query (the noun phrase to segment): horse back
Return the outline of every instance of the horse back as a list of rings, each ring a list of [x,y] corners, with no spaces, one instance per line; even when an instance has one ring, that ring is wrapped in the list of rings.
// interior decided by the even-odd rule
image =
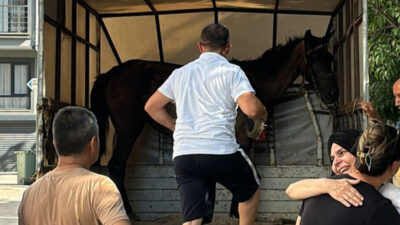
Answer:
[[[104,75],[109,78],[107,88],[108,95],[112,98],[118,98],[122,94],[128,94],[141,99],[143,105],[147,100],[163,83],[170,75],[173,71],[175,69],[180,67],[180,65],[151,61],[150,61],[136,59],[127,61],[120,65],[114,67]]]

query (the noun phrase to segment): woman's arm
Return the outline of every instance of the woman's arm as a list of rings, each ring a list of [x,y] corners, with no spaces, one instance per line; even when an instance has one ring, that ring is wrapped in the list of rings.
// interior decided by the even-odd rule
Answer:
[[[296,224],[294,225],[300,225],[301,220],[301,216],[298,216],[296,220]]]
[[[334,199],[340,202],[347,207],[354,206],[358,206],[362,205],[363,197],[352,185],[354,185],[360,182],[360,180],[346,179],[331,179],[321,178],[319,179],[308,179],[302,180],[292,184],[286,189],[286,193],[290,198],[294,199],[299,200],[316,196],[323,194],[328,194]]]

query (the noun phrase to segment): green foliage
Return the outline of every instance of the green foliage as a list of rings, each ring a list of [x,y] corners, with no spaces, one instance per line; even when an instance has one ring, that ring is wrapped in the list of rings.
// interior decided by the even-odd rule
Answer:
[[[370,87],[369,85],[370,100],[377,110],[383,120],[391,122],[399,120],[399,113],[394,104],[394,99],[392,91],[393,83],[400,78],[400,0],[368,0],[368,38],[369,60],[369,71]]]

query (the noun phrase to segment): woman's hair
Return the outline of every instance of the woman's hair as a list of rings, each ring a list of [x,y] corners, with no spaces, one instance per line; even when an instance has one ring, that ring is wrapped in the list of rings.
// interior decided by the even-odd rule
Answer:
[[[361,173],[372,176],[378,176],[384,173],[389,166],[395,161],[400,160],[400,141],[398,140],[399,132],[397,129],[391,126],[387,125],[379,121],[375,120],[371,121],[368,127],[363,133],[360,137],[357,148],[357,152],[356,169],[360,171]]]

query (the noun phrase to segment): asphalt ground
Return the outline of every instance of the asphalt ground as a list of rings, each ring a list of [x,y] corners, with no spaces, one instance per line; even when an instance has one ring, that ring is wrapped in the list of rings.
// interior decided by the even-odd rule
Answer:
[[[18,225],[18,219],[17,217],[18,213],[18,207],[24,191],[29,185],[17,185],[17,174],[12,172],[11,173],[7,172],[0,172],[0,225]]]
[[[0,172],[0,225],[18,225],[18,211],[19,203],[22,197],[23,193],[28,186],[29,185],[17,185],[17,176],[16,172]],[[181,219],[179,215],[172,215],[170,216],[153,221],[137,221],[133,224],[138,225],[181,225]],[[239,220],[230,218],[214,216],[215,217],[213,221],[210,225],[237,225]],[[255,225],[276,225],[275,223],[261,222],[256,222]]]

